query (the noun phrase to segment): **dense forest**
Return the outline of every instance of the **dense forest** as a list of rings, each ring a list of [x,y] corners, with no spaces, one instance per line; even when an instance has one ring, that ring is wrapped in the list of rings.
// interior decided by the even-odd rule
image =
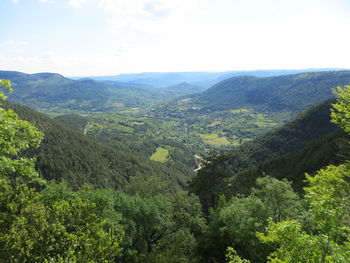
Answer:
[[[207,90],[199,84],[200,77],[192,74],[191,85],[183,81],[162,87],[140,87],[141,80],[124,79],[101,81],[88,79],[72,80],[53,73],[29,74],[2,71],[0,75],[0,84],[4,90],[0,96],[0,262],[80,262],[173,263],[326,262],[350,262],[349,194],[350,158],[349,138],[350,90],[350,75],[348,71],[311,72],[292,75],[270,76],[268,72],[258,76],[236,76],[237,72],[211,76],[211,81],[220,81]],[[158,75],[150,84],[164,83],[163,75]],[[177,81],[180,76],[190,79],[190,74],[171,76]],[[33,107],[52,115],[47,115],[26,106]]]

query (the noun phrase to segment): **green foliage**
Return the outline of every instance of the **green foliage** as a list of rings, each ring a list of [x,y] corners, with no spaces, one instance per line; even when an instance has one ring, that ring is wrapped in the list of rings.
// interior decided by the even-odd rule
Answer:
[[[266,230],[266,234],[260,233],[258,235],[259,239],[265,243],[273,243],[278,244],[279,248],[269,256],[269,262],[348,262],[350,259],[350,248],[349,244],[350,234],[350,228],[348,220],[350,204],[349,200],[350,186],[348,181],[350,173],[349,165],[342,165],[338,166],[330,166],[325,169],[320,170],[314,177],[306,176],[309,186],[305,188],[305,200],[308,205],[308,214],[312,222],[310,231],[304,231],[301,223],[297,221],[285,221],[274,223],[271,219]]]
[[[18,119],[17,115],[11,110],[6,110],[0,107],[0,117],[0,142],[1,148],[0,159],[0,262],[107,262],[120,252],[118,239],[111,230],[104,231],[106,223],[96,216],[93,212],[95,204],[76,199],[70,202],[61,200],[45,205],[41,200],[41,196],[32,185],[42,185],[45,181],[40,178],[34,168],[34,159],[16,157],[20,152],[31,146],[37,147],[43,135],[30,123]],[[6,81],[0,81],[8,89],[10,84]],[[4,98],[1,92],[0,97]]]
[[[139,195],[131,196],[118,192],[114,194],[115,202],[115,208],[122,216],[121,224],[125,227],[125,238],[122,244],[125,252],[120,260],[128,262],[168,262],[170,255],[172,262],[190,262],[194,256],[196,241],[194,237],[194,233],[200,233],[204,227],[204,220],[202,216],[200,204],[198,198],[193,195],[189,195],[184,192],[180,192],[174,195],[160,195],[141,197]]]
[[[218,205],[210,214],[208,230],[200,240],[200,250],[202,262],[223,262],[225,253],[227,247],[232,247],[237,251],[239,255],[254,262],[265,262],[264,260],[270,251],[269,246],[259,243],[255,233],[258,231],[263,231],[268,223],[268,218],[272,218],[277,221],[298,217],[301,213],[301,206],[298,196],[293,191],[289,182],[285,181],[280,181],[270,177],[264,177],[258,179],[257,188],[253,189],[252,194],[247,197],[234,197],[227,201],[223,198],[219,200]]]
[[[333,104],[332,115],[332,122],[333,122],[339,125],[346,133],[350,134],[350,127],[349,123],[350,117],[350,86],[345,86],[344,88],[338,87],[338,88],[334,90],[334,93],[337,97],[337,103]]]
[[[309,212],[311,213],[314,224],[314,228],[321,233],[325,234],[335,241],[340,241],[349,234],[350,229],[347,221],[349,216],[348,212],[350,208],[349,196],[350,190],[350,185],[348,181],[350,177],[350,167],[348,163],[347,165],[333,166],[329,166],[325,169],[321,169],[315,176],[311,176],[307,175],[307,179],[309,186],[305,188],[305,199],[309,206]]]
[[[147,176],[139,174],[130,178],[130,182],[124,187],[124,190],[127,194],[132,195],[139,195],[142,197],[148,197],[157,195],[162,194],[170,194],[172,189],[169,181],[159,176]]]
[[[245,259],[243,259],[239,256],[238,256],[236,251],[231,247],[230,246],[227,250],[226,258],[227,262],[228,263],[250,263],[250,261]]]
[[[251,195],[256,197],[260,199],[264,204],[266,209],[269,216],[273,221],[278,222],[284,219],[288,218],[292,218],[299,214],[300,214],[301,208],[298,195],[294,192],[291,186],[291,183],[285,180],[281,181],[267,176],[256,179],[256,184],[257,188],[252,188]]]

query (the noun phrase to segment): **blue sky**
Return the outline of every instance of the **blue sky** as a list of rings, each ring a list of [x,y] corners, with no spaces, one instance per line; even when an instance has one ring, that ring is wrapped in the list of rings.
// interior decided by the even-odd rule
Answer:
[[[105,75],[114,75],[122,73],[184,71],[210,71],[268,69],[291,69],[333,67],[338,68],[350,68],[350,0],[345,0],[0,0],[0,70],[15,70],[29,73],[42,72],[57,72],[68,76]]]

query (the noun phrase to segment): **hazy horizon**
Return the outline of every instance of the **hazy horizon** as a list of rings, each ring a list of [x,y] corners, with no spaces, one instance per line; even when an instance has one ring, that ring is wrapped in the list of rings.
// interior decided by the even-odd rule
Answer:
[[[0,21],[1,25],[0,44],[0,69],[18,71],[28,73],[53,72],[68,76],[103,76],[149,72],[217,72],[230,71],[314,69],[331,68],[350,68],[350,55],[348,48],[350,37],[347,33],[350,22],[350,2],[345,0],[293,0],[268,0],[264,1],[254,0],[130,0],[126,1],[114,0],[0,0]]]

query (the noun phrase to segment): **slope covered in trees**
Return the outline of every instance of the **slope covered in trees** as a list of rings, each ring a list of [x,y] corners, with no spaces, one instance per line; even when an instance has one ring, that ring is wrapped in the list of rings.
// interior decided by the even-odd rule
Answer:
[[[239,108],[253,106],[257,106],[276,111],[287,110],[298,111],[303,110],[311,106],[333,97],[332,89],[338,86],[346,85],[350,83],[350,71],[330,71],[328,72],[322,72],[304,73],[293,75],[286,75],[274,77],[261,77],[247,76],[235,77],[224,80],[199,95],[194,97],[192,101],[199,104],[206,109],[230,109],[234,107]]]
[[[198,195],[206,208],[213,206],[217,203],[220,194],[235,195],[239,193],[243,194],[247,194],[254,185],[256,178],[270,173],[280,179],[287,178],[295,183],[296,189],[301,190],[303,185],[303,176],[305,172],[313,172],[324,166],[342,159],[337,157],[334,143],[338,138],[339,132],[330,134],[335,131],[336,126],[330,122],[330,105],[333,101],[328,101],[311,108],[302,113],[295,119],[287,123],[283,126],[267,133],[228,152],[218,156],[213,156],[198,173],[191,182],[191,190]],[[310,161],[306,160],[302,163],[303,154],[310,154]],[[286,165],[282,162],[288,161]],[[312,166],[314,170],[310,169]]]
[[[253,176],[251,183],[243,180],[249,190],[245,195],[240,195],[235,192],[229,192],[230,198],[220,197],[217,203],[204,203],[204,208],[210,207],[208,221],[208,228],[199,239],[199,251],[201,262],[213,263],[218,262],[224,262],[224,255],[227,250],[227,259],[230,263],[239,262],[249,263],[254,262],[349,262],[349,256],[349,196],[350,190],[349,177],[348,148],[349,136],[338,130],[312,142],[303,149],[263,163],[261,167],[279,174],[279,179],[289,175],[292,180],[301,180],[292,176],[304,169],[312,169],[313,175],[306,175],[304,190],[300,192],[302,199],[293,191],[291,182],[278,180],[263,173],[257,177]],[[349,101],[350,87],[346,88],[338,90],[337,94],[339,98],[332,112],[332,122],[339,124],[349,134]],[[202,178],[208,184],[212,186],[221,179],[215,177],[225,174],[215,171],[215,159],[206,166],[213,165],[212,174]],[[340,140],[344,140],[345,154],[338,156],[339,150],[335,149]],[[240,174],[230,176],[234,180],[241,176],[247,176],[254,175],[254,168],[249,171],[244,171]],[[227,181],[221,187],[228,189],[232,181]],[[220,194],[225,194],[224,189],[216,188]],[[338,166],[328,165],[332,162]]]
[[[78,132],[73,131],[61,123],[50,118],[44,114],[38,112],[27,107],[16,104],[7,104],[6,107],[13,108],[16,113],[23,119],[29,121],[45,134],[45,136],[39,148],[30,150],[27,155],[37,158],[36,168],[44,178],[49,180],[54,179],[58,181],[65,179],[72,187],[77,187],[87,183],[99,187],[105,187],[120,188],[126,184],[131,177],[140,174],[147,176],[153,176],[157,175],[173,182],[172,186],[176,188],[179,185],[185,185],[187,181],[192,174],[192,168],[183,166],[177,167],[174,162],[164,164],[151,161],[148,156],[131,149],[126,144],[115,142],[108,146]],[[69,120],[73,117],[69,114],[67,118],[60,118],[64,119]]]

